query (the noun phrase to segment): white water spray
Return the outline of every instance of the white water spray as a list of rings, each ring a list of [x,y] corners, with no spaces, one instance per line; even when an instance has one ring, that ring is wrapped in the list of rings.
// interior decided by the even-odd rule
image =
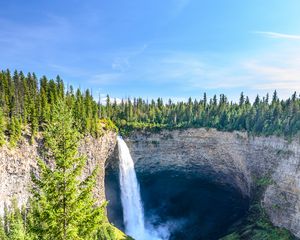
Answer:
[[[137,240],[157,240],[168,239],[169,234],[167,229],[162,227],[155,229],[150,225],[148,230],[145,227],[144,212],[140,194],[140,190],[134,167],[134,163],[131,156],[128,148],[124,140],[120,137],[118,137],[118,141],[119,161],[120,177],[121,199],[123,210],[123,217],[125,228],[125,232],[129,235]]]
[[[123,216],[126,234],[130,235],[138,240],[141,239],[145,239],[145,232],[143,208],[141,200],[139,185],[137,179],[134,167],[134,163],[132,159],[128,148],[126,144],[122,138],[118,136],[118,146],[120,165],[119,163],[120,174],[120,178],[121,198],[123,209]]]

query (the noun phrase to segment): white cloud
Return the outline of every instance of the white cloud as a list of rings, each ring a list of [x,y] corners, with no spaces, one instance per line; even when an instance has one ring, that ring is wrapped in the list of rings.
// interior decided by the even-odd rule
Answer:
[[[124,71],[122,71],[128,63],[125,60],[116,58],[115,65],[109,71],[94,75],[90,79],[90,83],[101,84],[106,87],[119,85],[123,88],[124,94],[131,94],[131,90],[138,86],[144,89],[142,95],[156,95],[155,88],[161,93],[165,87],[170,92],[164,95],[175,95],[171,98],[176,99],[176,92],[180,96],[194,95],[195,91],[199,97],[204,91],[229,94],[231,99],[233,95],[241,91],[248,92],[252,98],[257,94],[261,95],[272,92],[276,89],[281,97],[287,98],[295,91],[300,92],[300,44],[295,44],[282,45],[277,43],[267,49],[257,51],[250,54],[242,53],[235,57],[218,54],[204,54],[185,52],[172,51],[156,52],[151,55],[144,54],[131,59],[130,66]]]
[[[259,63],[255,62],[245,63],[245,68],[249,71],[249,75],[251,72],[257,75],[259,75],[263,77],[268,81],[275,82],[290,82],[299,83],[300,77],[300,69],[295,66],[291,65],[285,66],[274,66],[269,63],[263,62]],[[299,66],[297,67],[300,67],[300,63]]]
[[[122,100],[122,99],[115,97],[110,96],[110,102],[112,103],[116,102],[117,104],[121,104]],[[107,101],[107,97],[101,97],[100,102],[101,104],[106,105]]]
[[[276,32],[262,31],[257,31],[253,33],[255,33],[260,34],[269,38],[280,39],[299,40],[300,40],[300,35],[296,35],[280,33]]]
[[[114,57],[112,61],[111,67],[113,71],[121,72],[125,72],[127,70],[131,67],[131,61],[143,54],[146,49],[148,48],[148,44],[144,43],[141,47],[137,47],[132,49],[128,49],[117,53],[118,56]]]
[[[163,85],[178,86],[178,90],[184,92],[192,92],[197,89],[201,90],[228,91],[234,89],[241,89],[241,91],[245,91],[249,90],[261,94],[274,91],[275,89],[280,92],[282,97],[288,97],[295,91],[300,92],[300,48],[295,47],[288,49],[283,48],[276,51],[273,49],[255,53],[251,56],[241,56],[235,59],[225,59],[227,56],[208,56],[186,53],[172,53],[162,57],[156,61],[150,62],[152,64],[147,63],[147,69],[142,64],[140,71],[144,72],[147,80],[157,86]]]
[[[123,72],[127,70],[130,66],[129,59],[125,57],[118,57],[114,59],[112,65],[112,69],[118,71]]]

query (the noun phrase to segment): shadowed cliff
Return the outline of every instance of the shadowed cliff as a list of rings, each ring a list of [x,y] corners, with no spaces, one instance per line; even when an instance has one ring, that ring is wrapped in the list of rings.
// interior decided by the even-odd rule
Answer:
[[[262,196],[261,202],[271,221],[276,226],[283,227],[289,230],[298,237],[300,236],[300,191],[299,184],[300,174],[298,166],[300,165],[300,148],[298,139],[290,142],[278,137],[253,137],[241,132],[222,132],[212,129],[208,130],[204,129],[189,129],[185,130],[162,131],[158,133],[142,132],[135,132],[125,139],[128,145],[135,163],[136,170],[142,185],[144,176],[159,176],[166,172],[171,171],[179,173],[187,178],[193,178],[194,176],[203,177],[212,184],[216,184],[226,189],[233,189],[242,196],[246,197],[251,197],[256,190],[257,183],[263,179],[267,179],[268,184],[265,191]],[[109,160],[109,164],[116,172],[118,166],[116,152],[113,157]],[[142,186],[142,195],[145,196],[144,190]],[[152,195],[156,196],[155,190]]]

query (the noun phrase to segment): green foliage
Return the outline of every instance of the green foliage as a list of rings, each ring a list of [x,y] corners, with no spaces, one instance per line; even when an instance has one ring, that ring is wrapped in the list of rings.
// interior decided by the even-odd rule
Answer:
[[[20,136],[22,128],[30,130],[31,138],[31,143],[39,130],[44,130],[44,125],[48,122],[52,120],[52,115],[54,106],[58,101],[63,100],[67,102],[68,107],[72,112],[74,120],[74,126],[83,134],[90,134],[95,137],[102,136],[103,127],[99,122],[99,118],[108,118],[107,109],[110,109],[110,105],[107,107],[95,102],[89,90],[83,91],[78,90],[74,93],[72,86],[66,89],[62,80],[59,76],[54,80],[48,80],[44,75],[39,81],[34,73],[28,73],[26,77],[22,72],[15,71],[12,77],[8,69],[7,71],[0,72],[0,145],[4,143],[4,134],[8,129],[8,134],[11,146],[16,146]],[[110,124],[109,128],[116,130],[112,123],[108,122]],[[4,123],[8,123],[7,129]]]
[[[268,185],[272,184],[272,180],[268,177],[263,177],[255,180],[256,187],[256,191],[252,197],[251,204],[246,217],[240,224],[232,229],[233,233],[230,234],[222,238],[221,240],[296,240],[288,230],[274,226],[269,219],[262,205],[261,200],[263,194]]]
[[[94,170],[90,176],[80,181],[86,161],[85,157],[78,155],[78,147],[80,135],[74,128],[72,113],[68,108],[64,101],[58,100],[53,108],[51,121],[45,126],[45,159],[38,161],[40,171],[38,177],[33,176],[34,187],[33,190],[33,198],[31,204],[33,216],[33,221],[30,227],[39,239],[53,239],[62,240],[85,239],[90,240],[105,236],[103,239],[108,239],[110,226],[106,218],[105,213],[106,202],[97,207],[96,200],[93,196],[92,191],[96,181],[97,168]],[[54,163],[50,164],[51,160]]]
[[[5,127],[4,116],[3,111],[0,107],[0,146],[2,146],[5,142],[5,137],[4,133],[6,129]]]
[[[0,216],[0,239],[3,240],[8,240],[5,230],[3,222],[3,220]]]
[[[267,187],[267,186],[272,184],[273,182],[273,180],[269,177],[262,177],[254,180],[255,184],[259,187]]]
[[[300,98],[295,92],[288,100],[279,100],[276,90],[270,100],[268,94],[262,98],[257,96],[252,104],[242,92],[238,103],[229,102],[226,96],[222,93],[219,97],[215,95],[209,100],[205,92],[202,99],[195,99],[189,98],[187,102],[174,102],[170,100],[165,104],[161,97],[156,100],[146,101],[142,98],[124,99],[119,104],[107,95],[106,103],[102,105],[100,100],[96,102],[89,90],[82,91],[78,88],[75,92],[72,86],[65,89],[63,81],[59,76],[54,80],[48,80],[44,75],[39,81],[33,72],[25,75],[21,72],[15,71],[13,75],[8,70],[0,72],[0,104],[3,114],[3,120],[8,123],[9,137],[14,127],[15,122],[13,118],[18,119],[19,123],[30,126],[32,142],[37,131],[44,129],[44,124],[51,120],[54,104],[59,100],[65,100],[73,115],[75,127],[83,134],[90,134],[95,137],[101,136],[103,128],[101,122],[107,124],[108,129],[117,131],[116,127],[108,120],[101,120],[99,125],[99,119],[109,119],[116,124],[122,134],[127,134],[136,129],[145,129],[153,131],[164,129],[200,127],[209,128],[214,128],[225,131],[231,131],[235,130],[244,131],[257,135],[282,135],[289,139],[300,134]],[[12,133],[11,145],[16,145],[17,140]],[[0,141],[3,133],[6,129],[2,128],[0,132]]]
[[[12,205],[9,211],[6,207],[5,210],[4,220],[0,219],[1,220],[0,225],[1,223],[0,230],[0,239],[3,240],[31,240],[30,235],[26,230],[25,211],[24,209],[23,213],[19,208],[18,209],[17,202],[13,199],[12,204]]]
[[[222,238],[221,240],[294,240],[295,238],[290,234],[288,230],[282,228],[276,227],[272,224],[265,213],[263,209],[260,205],[255,204],[251,206],[249,214],[247,218],[244,222],[242,226],[239,226],[239,230]]]
[[[231,233],[233,234],[230,234],[221,239],[222,240],[240,240],[240,238],[239,234],[235,233]]]
[[[205,93],[203,99],[198,100],[189,98],[187,102],[181,102],[173,103],[170,99],[165,105],[161,98],[149,102],[140,98],[131,100],[132,99],[122,100],[120,104],[114,104],[110,106],[110,118],[115,122],[122,132],[126,134],[135,129],[144,129],[151,130],[198,127],[213,128],[225,131],[235,131],[233,130],[245,131],[257,135],[281,135],[290,138],[300,133],[300,100],[295,92],[288,100],[279,100],[275,91],[273,95],[273,99],[270,103],[268,95],[261,99],[257,96],[253,104],[251,104],[248,97],[241,93],[239,103],[229,102],[224,94],[221,94],[218,100],[216,94],[212,99],[208,100]]]
[[[109,119],[100,119],[99,122],[100,125],[103,129],[112,131],[117,132],[118,132],[118,127]]]
[[[22,72],[15,71],[12,78],[10,70],[0,72],[0,145],[5,144],[5,132],[9,137],[10,146],[17,146],[23,130],[31,133],[32,142],[38,131],[43,130],[45,147],[44,158],[38,160],[39,173],[33,176],[33,196],[27,209],[19,210],[14,202],[12,209],[7,209],[2,223],[0,218],[0,240],[48,240],[52,239],[103,240],[130,239],[110,225],[106,216],[106,202],[99,207],[92,193],[96,182],[97,168],[89,176],[83,179],[82,172],[86,162],[86,158],[78,154],[78,144],[81,137],[85,134],[90,134],[95,137],[103,135],[104,130],[117,131],[117,128],[110,119],[105,119],[111,115],[109,99],[107,107],[95,102],[89,90],[82,92],[78,89],[75,94],[72,87],[65,90],[63,81],[58,77],[54,80],[48,80],[44,75],[39,82],[34,73],[28,73],[26,77]]]
[[[9,129],[10,143],[10,144],[12,147],[16,146],[18,142],[21,137],[22,130],[21,125],[20,119],[17,118],[13,116],[11,119],[8,129]]]
[[[33,216],[32,211],[33,213],[32,209],[26,209],[23,207],[21,211],[18,207],[15,200],[13,200],[12,205],[9,209],[5,207],[5,212],[4,219],[0,218],[0,240],[25,240],[58,239],[56,238],[43,238],[38,234],[36,234],[37,229],[35,225],[36,221]],[[111,225],[106,221],[102,225],[98,227],[98,231],[95,238],[75,238],[78,239],[105,240],[134,240],[127,236],[122,232],[118,229]]]

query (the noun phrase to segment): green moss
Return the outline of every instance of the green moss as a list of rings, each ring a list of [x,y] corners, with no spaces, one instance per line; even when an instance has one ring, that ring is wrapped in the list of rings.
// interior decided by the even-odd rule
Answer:
[[[250,214],[247,218],[239,228],[239,229],[232,233],[222,238],[221,240],[293,240],[295,239],[288,230],[282,228],[276,227],[272,224],[264,212],[256,206],[250,210]]]
[[[293,153],[294,152],[290,150],[286,150],[280,149],[281,150],[277,150],[277,154],[278,156],[287,157],[291,156]]]
[[[151,143],[156,146],[158,146],[159,145],[159,141],[155,140],[152,140]]]
[[[114,234],[116,238],[116,240],[134,240],[134,239],[124,234],[122,231],[115,227],[113,227],[114,231]]]
[[[255,193],[251,201],[250,207],[248,211],[247,215],[243,221],[232,229],[230,234],[220,239],[222,240],[292,240],[297,239],[287,230],[282,228],[276,227],[272,224],[261,203],[261,199],[265,190],[268,185],[272,184],[272,179],[269,177],[263,177],[255,180],[256,188],[254,192]],[[279,206],[273,206],[277,208]]]
[[[259,187],[265,187],[271,185],[273,183],[273,179],[272,181],[271,177],[267,176],[263,177],[254,179],[255,184]]]

